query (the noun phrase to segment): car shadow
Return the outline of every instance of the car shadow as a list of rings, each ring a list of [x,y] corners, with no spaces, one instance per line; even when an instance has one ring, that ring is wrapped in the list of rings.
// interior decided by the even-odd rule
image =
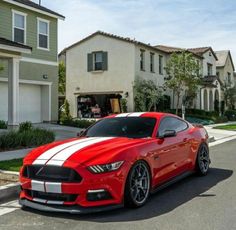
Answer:
[[[118,222],[129,221],[133,221],[152,218],[168,213],[180,206],[196,197],[201,197],[202,199],[206,199],[213,196],[217,196],[216,194],[206,193],[210,189],[219,183],[223,181],[232,176],[233,172],[232,170],[216,168],[211,168],[207,176],[203,177],[199,177],[195,175],[190,176],[162,190],[151,196],[146,204],[142,207],[137,209],[133,209],[123,208],[107,212],[98,213],[82,215],[78,215],[55,213],[42,212],[31,209],[27,209],[27,211],[46,216],[84,221],[88,221],[101,223]]]

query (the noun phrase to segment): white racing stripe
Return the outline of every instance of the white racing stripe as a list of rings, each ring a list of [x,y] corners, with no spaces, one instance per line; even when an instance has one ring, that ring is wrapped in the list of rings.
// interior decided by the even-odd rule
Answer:
[[[126,117],[131,113],[122,113],[115,116],[116,117]]]
[[[54,147],[53,148],[48,150],[39,156],[33,163],[34,164],[44,164],[52,157],[57,153],[65,149],[66,148],[74,145],[85,141],[87,139],[79,139],[81,140],[76,140],[68,143],[62,144],[58,146]]]
[[[136,113],[131,113],[127,116],[130,117],[139,117],[145,113],[146,112],[134,112]]]
[[[73,146],[67,148],[61,151],[53,157],[47,162],[47,165],[51,165],[62,166],[67,159],[75,153],[80,150],[91,145],[108,140],[112,139],[114,137],[99,137],[95,138],[87,138],[87,139],[86,143],[85,141]]]
[[[124,113],[116,115],[115,117],[139,117],[145,113],[146,112],[135,112],[133,113]]]

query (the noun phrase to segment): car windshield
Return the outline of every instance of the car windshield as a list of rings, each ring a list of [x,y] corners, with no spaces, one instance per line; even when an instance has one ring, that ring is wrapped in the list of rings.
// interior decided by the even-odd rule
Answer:
[[[101,120],[95,124],[86,131],[84,135],[88,137],[119,137],[138,138],[142,138],[151,137],[155,126],[156,120],[155,118],[141,117],[117,117],[113,118],[106,118],[102,120]]]

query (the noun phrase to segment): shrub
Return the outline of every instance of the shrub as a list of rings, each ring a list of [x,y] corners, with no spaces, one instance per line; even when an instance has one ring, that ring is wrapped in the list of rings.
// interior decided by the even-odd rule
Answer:
[[[216,118],[215,123],[224,123],[228,121],[228,118],[225,116],[220,116]]]
[[[52,142],[55,140],[55,136],[53,132],[43,129],[36,128],[32,128],[24,131],[12,131],[0,136],[0,150],[5,150],[16,149],[24,147],[35,147]]]
[[[125,98],[121,98],[120,101],[122,113],[126,113],[127,111],[127,99]]]
[[[224,113],[226,117],[227,117],[229,121],[236,121],[236,110],[226,110],[228,111],[224,111],[226,112]]]
[[[29,121],[25,121],[27,122],[20,123],[19,128],[19,132],[22,132],[30,130],[33,128],[32,123]]]
[[[7,122],[6,122],[2,120],[0,120],[0,129],[7,129]]]
[[[91,120],[77,119],[66,119],[68,120],[64,120],[64,121],[60,123],[63,125],[75,127],[82,128],[87,128],[92,125],[96,122],[95,120]]]

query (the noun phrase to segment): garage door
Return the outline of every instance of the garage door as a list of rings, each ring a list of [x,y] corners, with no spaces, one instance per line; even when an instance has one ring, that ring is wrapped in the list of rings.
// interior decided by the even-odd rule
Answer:
[[[34,123],[37,123],[42,121],[41,114],[41,86],[37,85],[25,84],[20,84],[20,89],[19,110],[19,121],[21,122],[26,121],[30,121]],[[0,120],[8,121],[8,84],[4,82],[0,82]]]
[[[8,83],[2,82],[0,82],[0,120],[2,120],[7,121],[8,119]]]
[[[24,84],[20,84],[20,99],[19,104],[20,108],[19,117],[20,122],[26,121],[30,121],[34,123],[40,122],[42,121],[41,116],[41,86],[37,85]]]

